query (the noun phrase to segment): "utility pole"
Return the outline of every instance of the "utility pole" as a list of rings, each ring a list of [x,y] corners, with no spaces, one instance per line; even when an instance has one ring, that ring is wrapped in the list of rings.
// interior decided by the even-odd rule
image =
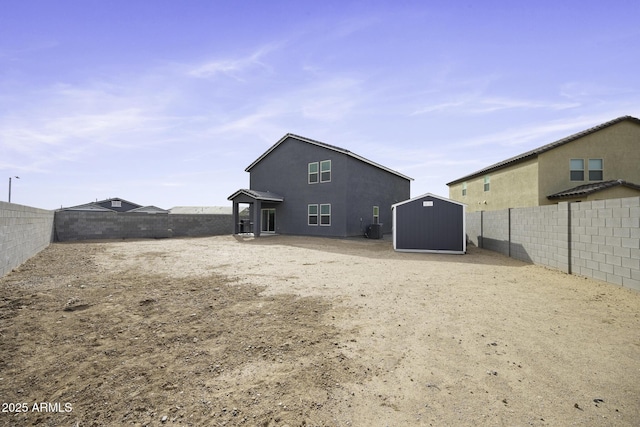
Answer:
[[[11,190],[12,178],[21,179],[17,176],[13,176],[15,177],[9,177],[9,189],[8,198],[8,202],[11,203]]]

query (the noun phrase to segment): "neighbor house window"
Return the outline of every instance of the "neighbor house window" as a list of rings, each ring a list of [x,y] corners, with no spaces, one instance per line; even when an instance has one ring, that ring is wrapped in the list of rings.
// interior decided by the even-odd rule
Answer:
[[[570,181],[584,181],[584,159],[570,159]]]
[[[373,224],[379,224],[379,206],[373,206]]]
[[[122,207],[121,205],[121,201],[117,201],[113,200],[115,201],[111,201],[111,207]]]
[[[589,172],[588,170],[589,177],[589,181],[603,181],[603,159],[589,159],[588,164]]]
[[[318,205],[316,204],[312,204],[308,205],[308,225],[318,225]]]
[[[308,164],[308,183],[311,184],[318,183],[319,174],[318,170],[318,166],[319,166],[318,162],[313,162]]]
[[[321,204],[320,207],[320,225],[324,225],[327,226],[331,225],[331,205],[329,204]]]
[[[484,175],[484,191],[486,192],[490,191],[490,176],[486,175],[485,177]]]
[[[330,182],[331,180],[331,160],[327,160],[320,162],[320,182]]]
[[[465,181],[462,185],[462,196],[466,196],[467,194],[467,184]]]

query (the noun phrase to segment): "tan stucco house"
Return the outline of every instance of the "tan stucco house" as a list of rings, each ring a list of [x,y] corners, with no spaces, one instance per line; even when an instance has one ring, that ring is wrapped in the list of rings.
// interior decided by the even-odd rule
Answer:
[[[630,116],[623,116],[487,167],[448,183],[450,199],[467,204],[468,212],[484,210],[484,211],[555,204],[561,201],[572,202],[640,196],[640,120]]]

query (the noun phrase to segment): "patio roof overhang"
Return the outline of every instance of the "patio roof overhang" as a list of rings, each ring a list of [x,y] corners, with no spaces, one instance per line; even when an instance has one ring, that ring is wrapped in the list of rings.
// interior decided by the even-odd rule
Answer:
[[[284,201],[284,197],[273,192],[248,189],[240,189],[227,198],[233,202],[233,212],[234,234],[242,233],[246,233],[245,222],[240,220],[239,213],[239,204],[248,204],[252,205],[251,219],[249,222],[249,232],[256,237],[260,236],[261,228],[261,210],[263,203],[273,206],[272,203],[280,203]]]
[[[247,198],[260,201],[273,202],[283,202],[285,198],[277,194],[267,191],[263,191],[248,189],[240,189],[227,198],[228,200],[241,202],[243,201],[239,199],[243,199]]]

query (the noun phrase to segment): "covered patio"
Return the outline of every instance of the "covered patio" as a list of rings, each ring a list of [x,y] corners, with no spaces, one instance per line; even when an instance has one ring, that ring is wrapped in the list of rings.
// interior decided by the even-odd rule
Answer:
[[[272,192],[247,189],[240,189],[227,198],[233,202],[233,208],[232,212],[234,227],[234,234],[252,233],[255,237],[259,237],[261,233],[275,233],[275,205],[285,201],[283,197]],[[246,204],[250,205],[250,218],[248,221],[240,219],[240,204]]]

